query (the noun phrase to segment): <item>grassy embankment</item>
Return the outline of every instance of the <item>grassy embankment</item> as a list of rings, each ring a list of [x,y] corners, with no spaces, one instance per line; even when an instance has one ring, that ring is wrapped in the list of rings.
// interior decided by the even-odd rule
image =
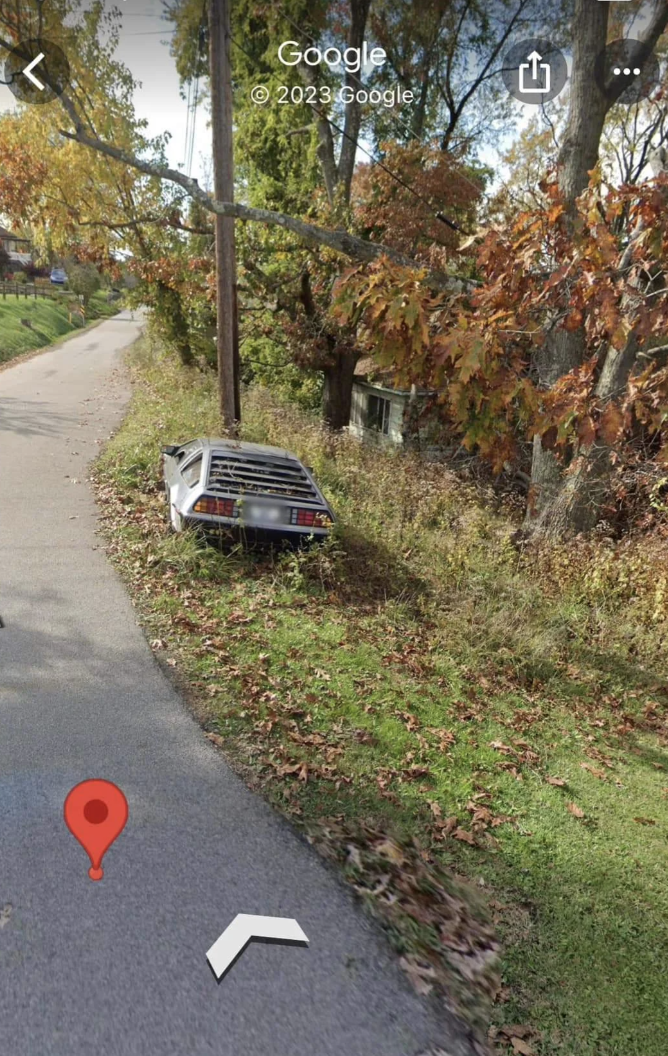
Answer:
[[[21,354],[47,346],[82,327],[82,323],[76,317],[70,323],[70,305],[64,300],[49,299],[17,298],[10,294],[6,299],[0,298],[0,364],[8,361]],[[121,306],[117,303],[107,303],[106,293],[100,292],[93,296],[86,312],[87,322],[116,314]],[[29,320],[32,326],[26,327],[20,320]]]
[[[341,519],[335,537],[324,550],[276,557],[217,551],[169,534],[158,464],[161,443],[217,432],[212,380],[187,375],[144,343],[132,353],[138,381],[130,416],[101,459],[98,484],[112,554],[128,580],[154,649],[184,679],[209,735],[268,797],[301,824],[387,924],[408,972],[420,989],[445,987],[479,1028],[490,1013],[498,1051],[547,1056],[664,1056],[668,1016],[665,963],[668,946],[667,604],[665,539],[574,545],[530,557],[516,554],[508,539],[515,526],[485,496],[456,480],[446,469],[361,448],[350,439],[330,439],[312,420],[257,390],[246,396],[244,437],[291,447],[312,467]],[[500,959],[494,964],[495,935],[501,942]]]

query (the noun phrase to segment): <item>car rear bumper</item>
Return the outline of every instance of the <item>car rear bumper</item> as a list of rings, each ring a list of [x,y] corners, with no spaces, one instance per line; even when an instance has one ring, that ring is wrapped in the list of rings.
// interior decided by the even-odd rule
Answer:
[[[248,537],[259,540],[277,541],[291,539],[326,538],[330,533],[330,528],[301,526],[285,524],[273,526],[249,524],[243,523],[237,518],[204,518],[187,514],[183,516],[184,526],[193,528],[207,535],[215,538],[223,536]]]

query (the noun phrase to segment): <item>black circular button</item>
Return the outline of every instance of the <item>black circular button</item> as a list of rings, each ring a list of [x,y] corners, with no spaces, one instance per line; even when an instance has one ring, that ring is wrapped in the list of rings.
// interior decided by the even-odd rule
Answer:
[[[660,84],[660,64],[654,53],[646,57],[643,43],[635,38],[613,40],[597,57],[594,68],[596,82],[602,93],[609,98],[627,105],[635,103],[648,96]]]
[[[503,58],[502,76],[508,92],[519,102],[536,105],[550,101],[562,92],[568,78],[568,69],[565,55],[546,38],[529,38],[514,45]]]
[[[64,92],[70,82],[70,68],[66,56],[60,47],[52,42],[44,39],[31,39],[20,43],[10,52],[5,62],[4,73],[4,80],[17,99],[23,102],[33,104],[45,104],[53,101]]]

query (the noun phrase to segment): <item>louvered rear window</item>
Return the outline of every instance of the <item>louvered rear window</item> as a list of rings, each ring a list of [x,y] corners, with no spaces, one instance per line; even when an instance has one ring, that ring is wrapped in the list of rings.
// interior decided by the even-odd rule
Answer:
[[[252,456],[230,453],[212,452],[207,489],[231,495],[239,495],[245,493],[261,494],[294,499],[321,504],[318,494],[301,466],[296,462],[285,459],[268,459],[261,456]]]

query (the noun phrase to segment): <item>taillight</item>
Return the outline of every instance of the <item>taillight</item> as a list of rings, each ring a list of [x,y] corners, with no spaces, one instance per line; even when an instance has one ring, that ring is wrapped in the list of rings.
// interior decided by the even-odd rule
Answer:
[[[235,500],[231,499],[224,499],[202,496],[195,504],[193,508],[193,512],[228,517],[233,517],[235,509]]]
[[[292,509],[291,523],[299,526],[310,527],[327,527],[330,522],[329,516],[324,512],[316,511],[312,509],[296,508]]]

